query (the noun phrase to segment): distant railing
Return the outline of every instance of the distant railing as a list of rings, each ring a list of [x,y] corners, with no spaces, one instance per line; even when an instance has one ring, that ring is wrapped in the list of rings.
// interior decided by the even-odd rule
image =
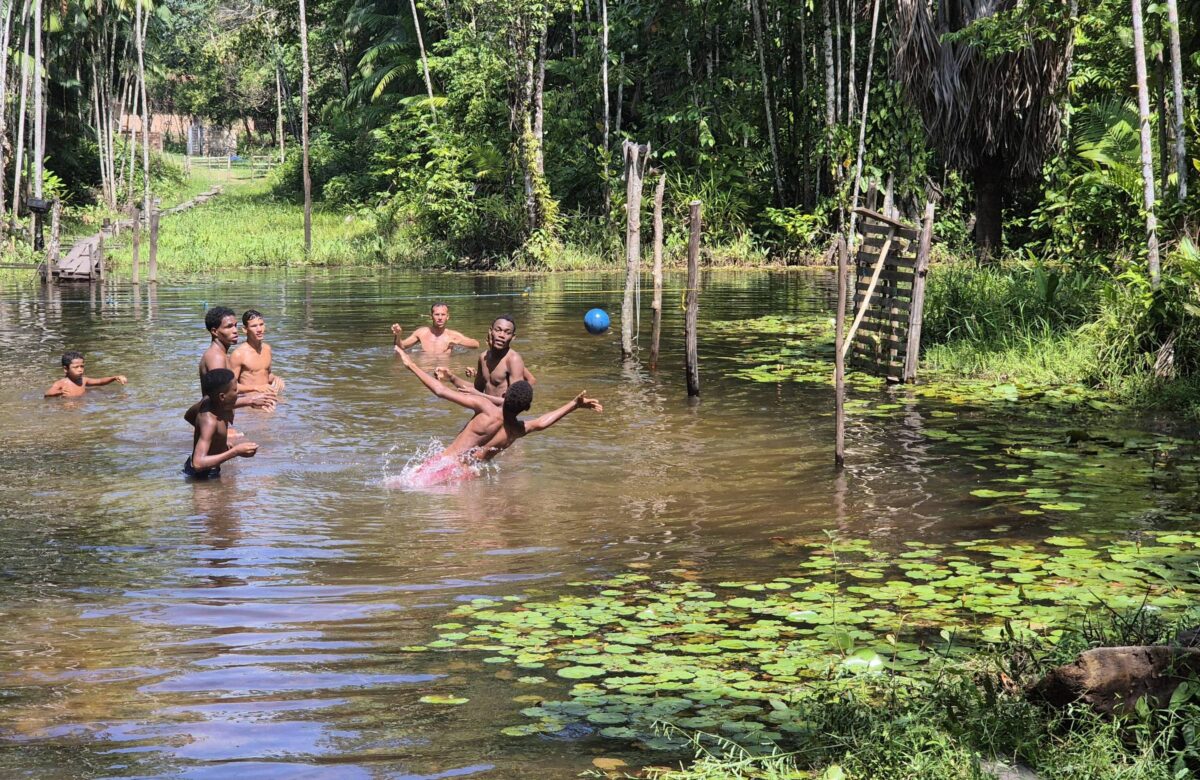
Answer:
[[[238,169],[249,170],[254,177],[265,176],[278,162],[278,158],[273,155],[253,155],[246,157],[235,155],[226,156],[191,156],[186,159],[191,166],[213,170],[223,169],[228,170]]]

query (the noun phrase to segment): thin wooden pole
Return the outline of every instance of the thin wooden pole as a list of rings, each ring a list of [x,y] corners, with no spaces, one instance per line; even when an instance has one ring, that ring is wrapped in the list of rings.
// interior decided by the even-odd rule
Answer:
[[[312,205],[309,136],[309,86],[310,72],[308,42],[308,35],[305,0],[300,0],[299,12],[302,64],[301,99],[302,117],[302,160],[304,203],[304,220],[303,224],[305,257],[311,253],[312,237]]]
[[[1135,69],[1138,103],[1143,190],[1143,205],[1145,216],[1148,256],[1147,265],[1152,288],[1157,289],[1160,282],[1160,262],[1155,209],[1155,198],[1149,111],[1149,101],[1145,58],[1143,24],[1141,0],[1131,0]]]
[[[644,167],[650,151],[649,145],[640,145],[631,141],[624,141],[622,149],[625,160],[627,225],[626,230],[626,276],[622,309],[622,321],[621,338],[623,359],[633,356],[634,320],[637,315],[634,297],[640,271],[641,209]]]
[[[652,310],[653,314],[652,335],[650,354],[650,366],[652,370],[656,369],[659,355],[661,329],[663,273],[662,268],[664,237],[663,218],[662,214],[666,180],[666,173],[660,171],[656,185],[654,196],[653,229],[653,264],[652,268],[653,288]]]
[[[698,292],[699,279],[698,274],[699,253],[701,232],[701,201],[694,200],[690,202],[688,261],[685,325],[686,373],[688,397],[696,397],[700,396],[700,383],[697,348]]]
[[[103,221],[102,226],[96,246],[97,258],[93,258],[93,263],[97,273],[97,277],[102,283],[105,277],[104,250],[104,238],[110,227],[110,222],[107,217]]]
[[[844,467],[844,435],[845,421],[844,398],[844,369],[845,357],[843,351],[843,337],[847,292],[848,249],[844,238],[840,234],[837,239],[837,309],[835,315],[835,423],[836,427],[835,438],[835,465],[839,468]]]
[[[51,209],[51,220],[50,239],[46,257],[47,279],[52,280],[59,261],[61,240],[61,221],[62,203],[57,197],[53,202]]]
[[[903,380],[905,382],[915,382],[918,368],[927,272],[930,260],[934,212],[934,202],[930,199],[926,204],[921,233],[919,240],[913,285]]]
[[[131,222],[132,238],[132,256],[131,279],[132,283],[136,285],[140,283],[140,269],[139,265],[140,239],[139,211],[138,206],[135,204],[130,207],[129,212],[132,218]]]
[[[149,248],[149,281],[152,283],[157,283],[157,254],[160,214],[157,208],[152,207],[149,220],[149,235],[150,239]]]

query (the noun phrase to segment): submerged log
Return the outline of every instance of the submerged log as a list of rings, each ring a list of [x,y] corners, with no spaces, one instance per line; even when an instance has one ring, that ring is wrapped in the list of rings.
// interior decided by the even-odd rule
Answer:
[[[1165,706],[1180,683],[1200,677],[1200,648],[1165,645],[1096,648],[1082,653],[1075,662],[1053,669],[1029,690],[1030,698],[1060,709],[1077,702],[1086,703],[1096,711],[1105,715],[1131,713],[1140,699],[1148,696],[1151,706]]]

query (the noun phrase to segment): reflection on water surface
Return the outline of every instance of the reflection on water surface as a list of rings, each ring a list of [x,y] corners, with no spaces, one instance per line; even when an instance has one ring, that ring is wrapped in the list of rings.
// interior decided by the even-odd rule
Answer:
[[[594,305],[619,312],[618,280],[611,275],[476,276],[380,274],[259,275],[130,291],[126,286],[6,289],[0,297],[0,604],[0,764],[6,776],[332,778],[569,776],[624,747],[583,732],[515,739],[499,730],[520,721],[516,674],[473,655],[403,652],[434,638],[454,607],[472,600],[559,590],[567,582],[684,566],[702,581],[768,579],[794,571],[797,551],[771,542],[835,529],[886,546],[919,539],[942,542],[999,533],[1042,537],[1052,528],[1125,530],[1193,522],[1199,480],[1186,432],[1152,421],[1060,421],[1091,432],[1085,441],[1058,431],[1059,420],[1019,414],[1011,405],[969,410],[875,390],[864,398],[897,405],[884,416],[854,415],[849,432],[850,468],[840,477],[831,469],[831,391],[815,384],[751,382],[724,376],[752,351],[790,336],[748,326],[701,330],[703,399],[690,406],[683,391],[681,311],[668,303],[660,371],[619,361],[618,335],[587,336],[581,316]],[[467,418],[465,411],[434,399],[390,354],[389,324],[421,325],[434,298],[451,303],[451,327],[480,338],[496,313],[512,312],[519,326],[516,344],[539,379],[533,411],[550,409],[584,388],[604,402],[604,415],[575,414],[550,431],[519,443],[479,479],[439,490],[393,491],[382,484],[433,440],[448,442]],[[191,444],[181,413],[196,397],[196,361],[207,340],[202,313],[217,303],[264,310],[287,400],[273,413],[239,411],[236,425],[261,446],[258,457],[229,464],[219,482],[188,484],[177,474]],[[705,279],[701,322],[819,314],[831,305],[828,280],[810,273],[716,273]],[[89,375],[127,374],[130,385],[98,388],[79,401],[42,401],[40,392],[61,374],[57,358],[68,347],[86,352]],[[449,689],[471,701],[458,707],[419,702]],[[465,352],[449,360],[457,370],[474,361]]]

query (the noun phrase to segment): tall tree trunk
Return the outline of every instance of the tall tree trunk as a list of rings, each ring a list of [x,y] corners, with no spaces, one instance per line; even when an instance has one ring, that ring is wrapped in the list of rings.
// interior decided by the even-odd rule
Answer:
[[[865,149],[865,132],[868,114],[870,91],[877,29],[880,6],[880,0],[874,0],[872,15],[871,33],[869,44],[866,77],[864,84],[856,160],[856,165],[853,185],[852,208],[857,208],[859,195],[861,188],[861,180]],[[850,239],[852,248],[857,241],[855,230],[856,215],[852,210],[850,220]]]
[[[1187,196],[1187,180],[1188,174],[1185,137],[1184,106],[1184,91],[1182,75],[1182,61],[1177,0],[1167,0],[1173,90],[1174,118],[1175,165],[1178,179],[1178,197],[1181,203]]]
[[[299,0],[299,14],[302,62],[301,103],[302,122],[301,133],[304,201],[304,243],[306,256],[311,252],[312,214],[312,201],[309,150],[309,85],[310,73],[307,20],[305,0]]]
[[[829,0],[833,3],[834,11],[835,31],[833,42],[835,57],[836,116],[839,122],[844,121],[844,111],[842,98],[844,81],[843,75],[842,44],[843,29],[842,31],[841,0]]]
[[[836,83],[834,67],[833,42],[829,5],[833,0],[822,0],[823,22],[823,33],[826,89],[825,123],[827,132],[827,144],[831,139],[831,131],[837,120],[836,105]]]
[[[771,157],[775,199],[777,205],[782,205],[782,183],[780,169],[778,145],[774,126],[773,109],[765,60],[763,27],[758,0],[749,0],[752,12],[752,19],[753,23],[762,84],[762,91]]]
[[[142,126],[143,201],[142,217],[149,220],[151,212],[151,185],[149,147],[149,138],[151,129],[145,78],[144,52],[149,16],[147,12],[143,23],[143,0],[137,0],[136,6],[137,34],[138,79],[140,91]]]
[[[543,26],[537,50],[537,59],[533,89],[533,114],[532,129],[534,145],[534,168],[538,177],[544,179],[545,172],[544,159],[544,89],[546,70],[546,52],[548,33],[548,26]]]
[[[603,107],[603,159],[605,168],[603,172],[604,202],[605,218],[607,219],[611,209],[611,194],[609,184],[610,130],[609,117],[610,113],[609,96],[608,61],[609,56],[608,45],[608,25],[607,0],[599,0],[601,19],[601,46],[600,50],[601,66],[601,87]]]
[[[1155,104],[1155,109],[1158,119],[1159,149],[1159,174],[1160,178],[1159,193],[1164,196],[1168,189],[1170,168],[1169,164],[1170,152],[1170,145],[1168,139],[1168,115],[1166,103],[1166,66],[1164,33],[1161,14],[1158,18],[1158,40],[1159,46],[1155,57],[1157,68],[1157,92]]]
[[[102,197],[107,204],[109,198],[110,188],[103,131],[101,96],[102,92],[96,64],[97,58],[94,45],[90,64],[92,76],[92,86],[93,120],[95,124],[97,138],[98,160],[100,171]]]
[[[416,0],[410,0],[410,5],[413,18],[413,22],[423,68],[423,72],[429,103],[431,116],[434,123],[437,123],[436,109],[433,102],[433,93],[426,51],[424,45],[421,27],[416,4]]]
[[[24,20],[24,33],[23,52],[21,60],[21,92],[19,102],[15,161],[13,174],[14,180],[12,195],[11,230],[15,230],[18,217],[22,191],[21,188],[24,166],[29,84],[29,70],[28,66],[30,42],[30,25],[27,16]]]
[[[1001,158],[989,156],[980,161],[974,173],[974,180],[976,192],[976,212],[975,235],[978,253],[981,259],[986,260],[994,259],[998,254],[1002,244],[1002,218],[1003,196],[1005,186],[1003,162]]]
[[[0,215],[5,214],[5,193],[3,172],[5,168],[4,148],[7,135],[8,72],[12,14],[16,0],[7,0],[4,11],[4,25],[0,41]]]
[[[1135,69],[1138,99],[1143,189],[1143,204],[1145,212],[1148,255],[1148,270],[1153,288],[1157,288],[1160,280],[1160,261],[1156,226],[1154,182],[1148,90],[1141,0],[1131,0]]]
[[[42,0],[34,0],[33,9],[34,58],[33,95],[34,128],[33,147],[33,168],[32,185],[35,198],[41,199],[43,194],[44,138],[44,70],[42,16]]]
[[[624,100],[623,91],[625,71],[625,52],[622,52],[620,56],[617,71],[617,92],[616,99],[614,133],[618,138],[621,134],[623,105]]]
[[[279,149],[279,160],[281,164],[285,161],[285,137],[283,103],[281,65],[277,60],[276,65],[277,109],[277,117],[276,130]]]
[[[856,64],[857,49],[856,0],[848,0],[849,48],[848,62],[846,70],[847,90],[847,119],[852,122],[855,118],[858,100],[857,95]]]

